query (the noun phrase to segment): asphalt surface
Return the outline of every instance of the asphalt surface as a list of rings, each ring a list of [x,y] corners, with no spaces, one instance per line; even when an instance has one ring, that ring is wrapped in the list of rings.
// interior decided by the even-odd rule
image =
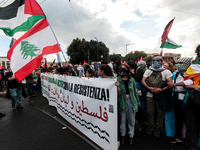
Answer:
[[[40,93],[36,93],[36,97],[22,98],[22,106],[25,108],[21,110],[13,109],[11,107],[10,99],[6,99],[4,94],[0,94],[0,112],[7,114],[0,119],[0,150],[70,150],[87,150],[100,149],[100,147],[98,146],[77,130],[57,113],[56,108],[48,105],[48,100],[45,99]],[[171,144],[170,142],[170,138],[166,137],[164,131],[161,132],[161,137],[157,138],[152,135],[148,135],[145,133],[146,125],[144,122],[142,131],[135,131],[134,144],[131,148],[128,143],[128,137],[126,137],[125,145],[120,145],[119,150],[128,150],[132,149],[137,150],[179,150],[182,145],[181,143]],[[28,102],[29,99],[32,102]],[[63,129],[64,126],[67,129]]]

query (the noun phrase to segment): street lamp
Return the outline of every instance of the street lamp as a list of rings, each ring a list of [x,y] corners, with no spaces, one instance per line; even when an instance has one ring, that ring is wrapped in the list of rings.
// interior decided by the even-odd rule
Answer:
[[[98,40],[96,36],[95,38],[97,41],[97,63],[98,61]]]
[[[134,43],[132,44],[126,44],[126,56],[127,54],[127,46],[132,45],[134,45]]]
[[[101,62],[103,59],[103,55],[101,55]]]

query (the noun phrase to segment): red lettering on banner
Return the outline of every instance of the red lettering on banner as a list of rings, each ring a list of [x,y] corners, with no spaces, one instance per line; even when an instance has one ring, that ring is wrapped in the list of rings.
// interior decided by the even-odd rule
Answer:
[[[86,107],[84,107],[84,102],[82,99],[82,109],[81,106],[75,106],[76,112],[81,116],[82,116],[81,112],[86,114],[87,115],[100,119],[105,122],[109,121],[108,120],[108,115],[106,111],[107,110],[105,106],[104,108],[104,111],[102,115],[102,109],[100,105],[99,108],[99,112],[100,112],[98,116],[98,113],[94,112],[89,112],[88,108]],[[78,102],[75,103],[78,105]]]
[[[74,104],[72,100],[71,103],[72,107],[69,108],[73,109],[74,108]]]

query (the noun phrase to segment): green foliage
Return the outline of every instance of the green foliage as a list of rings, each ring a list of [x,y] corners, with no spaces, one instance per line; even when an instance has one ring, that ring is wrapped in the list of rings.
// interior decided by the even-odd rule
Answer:
[[[147,63],[151,64],[152,62],[153,57],[150,56],[146,58],[146,63]]]
[[[34,46],[36,45],[31,44],[27,41],[23,41],[22,40],[21,45],[20,51],[22,51],[21,55],[23,55],[23,59],[27,59],[28,56],[30,56],[31,58],[32,61],[32,57],[36,56],[37,56],[34,52],[39,50],[41,50],[37,48],[39,47]]]
[[[109,50],[103,42],[98,42],[95,40],[86,41],[84,38],[82,40],[78,38],[74,39],[73,39],[72,43],[67,47],[67,55],[70,56],[70,63],[75,64],[83,63],[84,60],[88,63],[92,62],[93,61],[101,61],[101,57],[102,55],[104,60],[108,60],[109,52]],[[90,62],[88,62],[88,50],[89,52],[89,60]],[[98,59],[97,56],[97,50],[98,52]]]
[[[109,55],[109,61],[114,61],[115,62],[117,60],[121,60],[122,57],[121,54],[117,54],[113,53],[114,54]]]
[[[142,55],[144,59],[147,55],[144,51],[134,51],[134,53],[132,52],[128,53],[125,57],[124,60],[128,60],[129,58],[134,61],[138,61],[139,58],[139,61]]]

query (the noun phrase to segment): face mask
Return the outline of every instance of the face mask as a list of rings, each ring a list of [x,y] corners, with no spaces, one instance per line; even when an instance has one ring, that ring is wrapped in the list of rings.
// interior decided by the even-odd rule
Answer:
[[[128,72],[125,68],[121,68],[120,73],[121,77],[128,76]]]
[[[183,73],[186,71],[189,66],[189,64],[176,64],[176,66],[178,70],[178,72]]]
[[[152,67],[156,69],[158,69],[162,67],[162,62],[157,61],[153,61]]]

